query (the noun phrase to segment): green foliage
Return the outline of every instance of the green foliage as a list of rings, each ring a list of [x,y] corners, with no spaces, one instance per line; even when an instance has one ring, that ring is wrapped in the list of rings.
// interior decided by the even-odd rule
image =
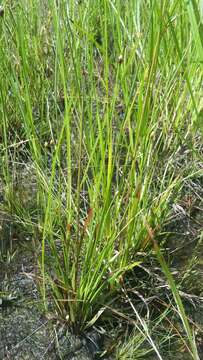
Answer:
[[[45,308],[48,308],[49,293],[53,297],[57,313],[77,332],[93,325],[102,314],[119,289],[122,278],[130,270],[138,265],[137,252],[149,249],[152,243],[146,223],[155,236],[170,212],[170,199],[181,187],[184,177],[188,175],[184,167],[177,166],[180,147],[188,144],[193,120],[191,113],[198,112],[202,95],[195,90],[201,85],[201,69],[194,60],[195,53],[191,33],[188,27],[190,18],[199,58],[202,59],[202,45],[200,17],[196,2],[162,1],[124,1],[119,0],[57,1],[26,0],[22,3],[3,1],[4,13],[0,18],[0,112],[1,166],[4,185],[13,189],[14,177],[13,164],[20,162],[32,164],[34,177],[37,185],[34,209],[26,208],[14,195],[9,201],[10,211],[18,215],[22,222],[33,226],[33,233],[38,229],[41,242],[41,253],[39,264],[42,276],[41,290]],[[178,293],[162,258],[157,252],[160,262],[168,278],[190,342],[192,353],[196,356],[192,337]]]

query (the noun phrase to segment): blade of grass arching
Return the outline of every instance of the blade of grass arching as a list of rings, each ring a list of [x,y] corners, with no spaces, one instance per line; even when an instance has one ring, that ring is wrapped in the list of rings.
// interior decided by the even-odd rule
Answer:
[[[183,304],[174,280],[172,275],[169,269],[162,253],[155,239],[154,238],[153,230],[152,230],[149,225],[145,220],[145,225],[146,227],[154,248],[156,254],[163,271],[167,279],[174,298],[175,302],[177,306],[179,315],[181,319],[186,333],[188,338],[188,340],[190,347],[190,351],[193,359],[196,360],[200,360],[192,330],[191,329]]]
[[[145,359],[149,353],[154,353],[154,349],[148,340],[146,332],[140,332],[135,326],[133,331],[131,335],[127,337],[125,342],[121,346],[117,348],[116,357],[117,360],[127,360],[131,359],[135,360],[140,359]],[[171,312],[167,305],[167,309],[160,313],[155,319],[151,320],[148,319],[148,323],[146,324],[149,329],[149,333],[153,336],[153,334],[159,331],[159,325],[162,331],[161,330],[160,336],[158,341],[158,345],[159,353],[162,348],[164,349],[164,345],[173,338],[173,333],[164,326],[165,331],[161,328],[166,320],[167,323]],[[148,344],[145,344],[147,340]],[[154,360],[154,355],[153,358]]]
[[[138,321],[135,322],[135,326],[139,332],[141,334],[144,336],[156,354],[159,360],[163,360],[163,359],[156,344],[155,343],[150,333],[150,331],[147,323],[144,318],[142,318],[132,302],[127,293],[125,290],[123,290],[125,298],[129,303],[132,308],[133,312],[134,312]]]
[[[196,46],[198,57],[203,71],[203,19],[201,18],[201,14],[199,8],[198,9],[198,4],[196,0],[189,0],[191,1],[186,1],[186,5],[188,10],[188,14],[191,25],[193,36]],[[201,0],[199,2],[199,6],[203,7],[203,1]]]

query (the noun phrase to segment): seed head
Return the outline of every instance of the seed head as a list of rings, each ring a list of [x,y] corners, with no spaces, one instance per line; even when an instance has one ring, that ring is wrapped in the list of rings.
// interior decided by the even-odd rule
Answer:
[[[1,5],[0,7],[0,17],[3,17],[4,15],[4,9]]]
[[[118,59],[118,63],[121,64],[123,63],[123,56],[121,55],[119,55]]]

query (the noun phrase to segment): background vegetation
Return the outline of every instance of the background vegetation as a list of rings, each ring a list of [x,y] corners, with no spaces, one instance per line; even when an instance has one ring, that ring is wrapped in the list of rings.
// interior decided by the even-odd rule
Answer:
[[[199,181],[202,174],[202,149],[201,142],[202,120],[202,73],[203,51],[202,20],[202,1],[164,1],[116,0],[58,1],[24,0],[23,2],[4,0],[0,12],[0,140],[0,156],[2,199],[0,204],[3,217],[14,223],[11,235],[2,237],[2,251],[9,247],[11,254],[14,247],[14,232],[31,239],[30,244],[38,261],[38,280],[45,309],[48,310],[51,303],[59,318],[65,320],[70,328],[78,334],[100,321],[113,322],[114,316],[126,317],[126,322],[135,328],[127,344],[118,355],[119,359],[135,359],[139,352],[145,358],[147,352],[154,350],[160,360],[161,343],[165,344],[170,336],[162,329],[157,342],[151,337],[155,330],[166,318],[172,319],[175,310],[163,310],[157,318],[141,315],[133,301],[141,292],[143,302],[146,292],[142,292],[143,286],[155,286],[143,275],[142,287],[138,281],[141,265],[156,255],[162,270],[165,274],[174,297],[174,303],[182,321],[181,337],[192,358],[198,359],[193,331],[189,323],[177,288],[162,253],[163,244],[167,245],[165,236],[159,237],[178,202],[184,185],[190,180]],[[124,305],[117,305],[122,295],[130,307],[130,313],[126,314]],[[129,295],[133,289],[137,289],[133,296]],[[147,349],[141,345],[147,341]]]

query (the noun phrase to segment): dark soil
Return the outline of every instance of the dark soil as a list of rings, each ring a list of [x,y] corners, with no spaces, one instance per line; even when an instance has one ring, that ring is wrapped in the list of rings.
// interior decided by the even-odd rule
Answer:
[[[33,278],[34,270],[31,253],[24,250],[20,255],[19,251],[18,253],[9,264],[2,264],[2,270],[0,278],[0,359],[25,360],[47,359],[54,360],[60,359],[69,360],[90,360],[95,359],[96,353],[101,350],[101,341],[100,336],[96,331],[92,331],[84,336],[75,336],[69,333],[65,326],[56,321],[50,320],[43,314],[43,308],[40,303],[40,297]]]

